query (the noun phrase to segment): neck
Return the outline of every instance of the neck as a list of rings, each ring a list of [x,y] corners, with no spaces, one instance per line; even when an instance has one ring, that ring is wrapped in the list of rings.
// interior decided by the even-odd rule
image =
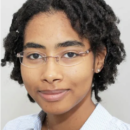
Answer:
[[[87,120],[94,110],[96,106],[95,105],[90,98],[89,100],[86,99],[87,97],[84,99],[83,100],[83,101],[76,105],[74,108],[67,112],[63,114],[59,115],[57,115],[47,114],[48,122],[49,126],[51,130],[59,130],[63,129],[68,130],[66,129],[73,130],[78,130],[82,127],[86,120]]]

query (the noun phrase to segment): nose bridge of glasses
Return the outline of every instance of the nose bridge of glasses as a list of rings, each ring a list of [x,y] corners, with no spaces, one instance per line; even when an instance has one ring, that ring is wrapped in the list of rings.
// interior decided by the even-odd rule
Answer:
[[[59,59],[59,56],[46,56],[47,60],[49,58],[55,58],[55,59],[58,63]]]

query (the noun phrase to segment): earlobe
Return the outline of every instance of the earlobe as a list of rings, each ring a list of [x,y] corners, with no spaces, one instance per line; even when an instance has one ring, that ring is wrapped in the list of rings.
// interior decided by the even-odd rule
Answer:
[[[104,68],[104,63],[106,54],[107,52],[105,47],[103,50],[96,55],[95,61],[95,65],[94,69],[95,71],[93,72],[98,73],[102,70],[103,66]]]

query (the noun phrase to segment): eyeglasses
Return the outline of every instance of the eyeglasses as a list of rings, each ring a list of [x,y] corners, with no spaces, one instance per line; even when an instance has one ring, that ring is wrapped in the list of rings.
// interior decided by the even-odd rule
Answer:
[[[84,52],[70,51],[66,51],[62,52],[56,56],[46,56],[46,54],[40,52],[32,51],[25,51],[18,53],[17,52],[17,56],[19,59],[21,64],[29,68],[36,68],[42,65],[45,65],[47,62],[49,57],[50,58],[55,58],[56,63],[63,66],[71,66],[76,65],[80,63],[84,60],[84,56],[85,56],[90,53],[91,49],[88,49],[88,50]]]

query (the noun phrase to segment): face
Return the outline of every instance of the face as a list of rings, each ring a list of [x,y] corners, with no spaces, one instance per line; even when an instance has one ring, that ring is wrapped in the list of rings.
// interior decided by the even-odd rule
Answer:
[[[23,81],[26,88],[31,97],[34,99],[45,112],[55,114],[61,114],[66,112],[72,109],[83,102],[89,102],[91,99],[91,86],[93,75],[93,70],[92,72],[94,61],[93,53],[91,52],[85,56],[83,61],[79,64],[72,66],[62,66],[56,63],[54,58],[48,58],[47,63],[36,68],[29,68],[21,65],[21,72]],[[44,53],[48,56],[55,56],[61,52],[66,51],[74,51],[72,50],[81,51],[85,51],[91,47],[88,40],[84,38],[81,39],[78,35],[76,31],[72,28],[69,20],[63,12],[55,12],[57,13],[49,14],[41,13],[34,16],[28,23],[25,30],[24,41],[24,47],[29,43],[35,43],[45,47],[44,48],[34,47],[30,47],[25,49],[27,52],[32,50],[37,52]],[[72,46],[56,47],[57,44],[66,42],[67,41],[77,41],[83,43],[84,46],[80,46],[74,45]]]

